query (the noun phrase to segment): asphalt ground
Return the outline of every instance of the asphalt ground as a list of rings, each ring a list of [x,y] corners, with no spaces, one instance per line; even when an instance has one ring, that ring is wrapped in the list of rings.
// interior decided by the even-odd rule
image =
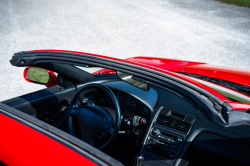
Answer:
[[[0,62],[1,66],[0,75],[0,101],[45,88],[45,86],[32,84],[27,82],[23,79],[23,68],[14,67],[10,65],[9,61],[15,52],[39,49],[59,49],[80,51],[120,58],[126,58],[136,56],[150,56],[171,58],[205,62],[213,64],[250,70],[250,8],[224,4],[213,0],[113,0],[43,0],[39,1],[29,0],[0,0]]]

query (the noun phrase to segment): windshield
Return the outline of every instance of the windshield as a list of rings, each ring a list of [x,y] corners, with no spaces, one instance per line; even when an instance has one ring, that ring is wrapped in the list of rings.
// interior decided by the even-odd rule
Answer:
[[[250,104],[250,97],[247,96],[243,94],[238,92],[222,86],[199,79],[188,76],[186,77],[190,77],[188,78],[192,79],[205,85],[213,89],[226,97],[232,101],[240,102]]]
[[[104,75],[117,74],[118,78],[119,78],[124,81],[134,86],[144,90],[147,91],[149,90],[149,88],[148,84],[141,81],[136,79],[137,78],[132,75],[117,71],[117,72],[113,70],[96,67],[87,67],[77,66],[73,66],[79,69],[89,73],[93,75]]]

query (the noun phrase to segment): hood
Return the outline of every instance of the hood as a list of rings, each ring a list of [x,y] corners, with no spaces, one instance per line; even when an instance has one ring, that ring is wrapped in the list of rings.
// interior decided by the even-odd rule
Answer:
[[[234,68],[219,66],[208,64],[206,63],[189,61],[173,59],[164,58],[148,57],[134,57],[126,59],[126,60],[144,64],[162,69],[175,72],[183,72],[196,74],[205,76],[219,79],[239,84],[247,86],[250,86],[250,71],[243,70]]]

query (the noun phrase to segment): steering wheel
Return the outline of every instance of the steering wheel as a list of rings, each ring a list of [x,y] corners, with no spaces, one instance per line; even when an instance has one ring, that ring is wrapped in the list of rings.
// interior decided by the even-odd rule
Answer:
[[[82,88],[77,91],[70,103],[68,111],[68,126],[70,134],[77,137],[82,140],[92,145],[99,139],[108,134],[110,135],[110,138],[102,145],[96,148],[100,149],[106,146],[115,140],[120,128],[121,121],[120,119],[121,115],[120,110],[119,103],[116,97],[112,91],[106,86],[100,84],[92,83],[83,86]],[[107,111],[103,108],[99,106],[93,104],[93,102],[88,102],[87,100],[83,101],[81,100],[80,95],[84,92],[92,89],[100,89],[105,91],[111,98],[114,104],[116,113],[115,120],[113,120],[112,115]],[[78,106],[77,103],[81,103]],[[78,125],[76,124],[78,119]]]

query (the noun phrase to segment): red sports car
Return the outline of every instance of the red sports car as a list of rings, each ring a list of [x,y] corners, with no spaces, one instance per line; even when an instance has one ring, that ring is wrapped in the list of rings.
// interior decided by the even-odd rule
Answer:
[[[0,148],[0,165],[97,165],[174,166],[187,166],[216,165],[220,166],[243,165],[250,165],[250,72],[231,68],[213,66],[205,63],[150,57],[135,57],[124,60],[98,55],[80,52],[56,50],[37,50],[15,53],[10,62],[13,66],[22,67],[27,67],[24,71],[24,79],[30,82],[48,86],[45,89],[4,101],[0,102],[0,123],[1,127]]]

